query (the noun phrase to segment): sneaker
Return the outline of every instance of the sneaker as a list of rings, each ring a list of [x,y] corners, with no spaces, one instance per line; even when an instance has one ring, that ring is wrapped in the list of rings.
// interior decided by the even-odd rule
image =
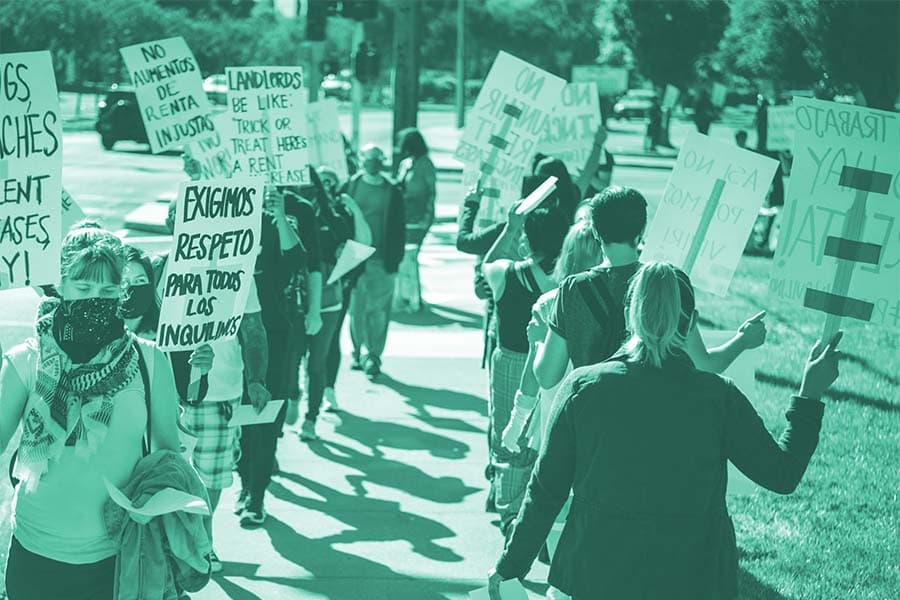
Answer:
[[[240,522],[241,527],[250,528],[261,526],[265,522],[267,514],[263,508],[254,509],[248,506],[241,515]]]
[[[330,412],[339,412],[340,410],[336,397],[334,388],[325,388],[323,393],[324,401],[324,407],[325,411]]]
[[[380,360],[377,358],[369,356],[366,360],[363,369],[366,376],[371,382],[375,379],[381,374],[380,364]]]
[[[302,425],[300,429],[299,436],[302,441],[312,441],[319,440],[315,430],[315,421],[305,420]]]
[[[288,399],[285,416],[285,424],[289,426],[295,425],[299,418],[299,399]]]
[[[242,489],[237,498],[233,511],[235,515],[239,515],[245,511],[247,503],[249,499],[249,492]]]
[[[359,371],[364,369],[360,357],[357,353],[351,356],[351,362],[350,366],[351,370]]]
[[[223,571],[223,565],[221,561],[214,550],[209,555],[211,566],[211,573],[215,574]]]

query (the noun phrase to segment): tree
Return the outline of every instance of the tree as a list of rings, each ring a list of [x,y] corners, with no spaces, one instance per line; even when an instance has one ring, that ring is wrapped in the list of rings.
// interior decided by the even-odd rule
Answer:
[[[823,77],[838,83],[853,83],[861,90],[870,106],[892,111],[900,89],[900,41],[897,34],[900,23],[900,4],[894,0],[881,1],[865,0],[777,0],[785,6],[788,21],[808,43],[807,57],[811,64],[821,70]]]
[[[675,2],[659,0],[618,0],[611,12],[617,28],[632,50],[641,73],[657,84],[671,83],[683,89],[695,80],[695,66],[700,59],[715,50],[728,22],[729,11],[727,5],[721,0],[687,0]]]

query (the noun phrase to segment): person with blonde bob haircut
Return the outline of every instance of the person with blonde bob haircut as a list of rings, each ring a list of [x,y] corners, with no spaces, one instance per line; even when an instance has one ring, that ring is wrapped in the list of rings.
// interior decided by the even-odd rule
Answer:
[[[826,343],[816,342],[806,361],[799,391],[792,398],[786,414],[787,426],[776,442],[749,400],[729,379],[696,368],[685,350],[685,341],[696,317],[693,289],[687,275],[669,263],[648,263],[632,278],[627,298],[627,341],[609,361],[573,370],[565,379],[555,402],[549,429],[508,544],[488,581],[491,600],[500,599],[500,581],[526,575],[571,489],[574,496],[549,574],[549,583],[578,600],[601,597],[622,600],[657,598],[704,600],[734,599],[737,595],[737,554],[734,530],[725,501],[728,461],[759,485],[782,495],[795,491],[816,448],[824,410],[820,397],[838,376],[840,331]]]

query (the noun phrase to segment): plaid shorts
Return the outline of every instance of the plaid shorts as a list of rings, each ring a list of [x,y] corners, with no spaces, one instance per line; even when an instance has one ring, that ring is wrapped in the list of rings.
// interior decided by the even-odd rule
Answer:
[[[184,406],[182,421],[183,426],[194,433],[198,438],[191,462],[198,473],[205,486],[210,489],[224,489],[231,486],[233,479],[232,473],[235,460],[235,448],[239,439],[239,428],[228,426],[230,415],[240,402],[240,398],[231,401],[217,402],[204,402],[197,406]]]

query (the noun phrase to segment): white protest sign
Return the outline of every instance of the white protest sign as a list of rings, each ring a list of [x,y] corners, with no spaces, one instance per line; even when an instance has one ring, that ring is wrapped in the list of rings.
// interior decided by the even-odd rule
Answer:
[[[504,52],[500,52],[490,70],[468,119],[468,124],[453,157],[468,165],[477,165],[483,176],[482,182],[484,193],[480,211],[481,220],[505,221],[508,206],[518,198],[523,177],[530,172],[530,163],[553,109],[557,105],[566,82],[562,79]]]
[[[144,517],[154,517],[175,512],[184,512],[208,516],[210,514],[207,502],[201,498],[173,488],[163,488],[154,494],[140,507],[136,507],[128,497],[108,480],[104,477],[104,483],[108,493],[113,502],[130,513]]]
[[[85,214],[76,201],[64,188],[61,191],[62,212],[61,221],[61,229],[63,238],[74,224],[86,218]]]
[[[152,152],[157,153],[184,146],[188,141],[214,130],[210,119],[212,110],[204,91],[200,69],[190,49],[181,36],[121,48],[120,52],[131,77]]]
[[[589,83],[569,83],[563,89],[560,100],[547,121],[538,145],[538,151],[562,160],[570,170],[580,169],[586,161],[592,150],[597,130],[601,123],[599,99],[596,87]]]
[[[742,351],[722,374],[732,379],[737,387],[752,403],[755,398],[756,385],[755,378],[756,366],[759,362],[763,350],[759,348]],[[727,496],[739,496],[751,494],[758,489],[758,485],[748,478],[729,462],[728,467],[728,475]],[[710,330],[702,330],[701,335],[707,348],[713,348],[726,343],[734,336],[734,332]]]
[[[499,586],[500,590],[500,596],[501,600],[528,600],[528,595],[521,583],[517,578],[501,581]],[[490,595],[487,587],[483,587],[469,593],[469,600],[490,600]]]
[[[677,103],[681,93],[680,89],[670,84],[667,84],[665,90],[661,106],[664,109],[673,109]]]
[[[550,176],[543,182],[522,201],[515,211],[517,215],[529,214],[538,208],[541,203],[555,190],[558,179],[554,176]]]
[[[0,54],[0,78],[2,85],[0,96],[0,182],[3,188],[0,203],[0,290],[57,283],[60,276],[61,216],[62,130],[56,82],[49,51]]]
[[[263,177],[267,183],[278,185],[300,185],[309,183],[308,164],[309,160],[306,109],[306,93],[302,67],[228,67],[225,72],[228,83],[228,104],[233,126],[231,151],[234,158],[233,177]]]
[[[628,90],[628,70],[624,68],[611,67],[600,65],[574,65],[572,68],[572,83],[589,82],[594,83],[600,96],[614,96]]]
[[[235,409],[232,417],[228,424],[231,427],[249,425],[266,424],[274,422],[282,407],[284,400],[270,400],[258,414],[252,405],[246,404],[238,405]]]
[[[803,98],[794,98],[793,107],[796,130],[792,173],[782,214],[783,220],[769,288],[770,299],[808,308],[827,315],[822,339],[827,339],[835,332],[840,318],[852,318],[879,326],[900,327],[900,114],[867,108]]]
[[[793,106],[786,105],[784,106],[771,106],[767,107],[767,131],[766,150],[792,150],[795,133],[795,119]]]
[[[254,180],[224,180],[181,183],[175,219],[173,244],[169,256],[163,290],[157,341],[163,351],[188,350],[213,341],[231,339],[236,336],[243,316],[260,244],[263,182],[258,178]]]
[[[650,223],[641,257],[643,261],[658,260],[671,262],[689,274],[695,286],[721,296],[725,295],[777,167],[777,161],[738,147],[717,141],[695,132],[690,132],[681,149],[655,215]]]
[[[711,93],[711,103],[717,107],[724,107],[726,99],[728,88],[724,85],[720,83],[713,83]]]
[[[233,127],[231,116],[227,113],[223,112],[215,114],[212,118],[214,130],[206,133],[187,144],[185,148],[185,153],[198,162],[200,170],[200,178],[204,180],[221,179],[227,179],[231,177],[234,164],[234,159],[231,151],[233,132]]]
[[[353,240],[347,240],[325,285],[331,285],[355,268],[374,254],[375,248],[371,246],[362,244]]]
[[[338,101],[332,98],[308,104],[307,110],[307,121],[309,141],[309,162],[316,167],[325,166],[332,168],[337,174],[339,182],[347,181],[349,176],[343,140],[338,117]]]

